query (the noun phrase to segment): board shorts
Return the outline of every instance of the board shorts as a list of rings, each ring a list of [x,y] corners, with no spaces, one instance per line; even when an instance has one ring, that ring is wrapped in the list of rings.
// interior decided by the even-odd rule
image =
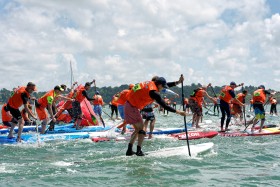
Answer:
[[[264,107],[262,103],[254,103],[253,106],[256,119],[263,120],[265,119],[265,112]]]
[[[38,115],[39,120],[44,120],[48,118],[47,111],[46,113],[45,107],[39,106],[40,107],[36,107],[37,117]]]
[[[73,109],[72,110],[72,118],[75,120],[79,118],[80,118],[80,117],[82,114],[81,105],[80,107],[80,102],[76,101],[75,100],[72,104]]]
[[[94,113],[100,116],[102,115],[102,105],[94,105]]]
[[[238,114],[242,113],[242,110],[240,105],[238,104],[233,104],[233,108],[232,109],[234,113],[234,114]]]
[[[202,107],[199,106],[197,102],[192,99],[189,99],[189,105],[192,112],[192,113],[197,115],[198,116],[202,116]]]
[[[146,121],[151,121],[155,120],[155,117],[153,112],[142,112],[142,118],[148,120]]]
[[[21,113],[19,109],[15,109],[8,105],[10,104],[7,104],[7,105],[7,110],[10,111],[10,112],[13,117],[12,122],[16,124],[17,124],[17,121],[21,119],[22,119],[22,117]]]
[[[118,105],[118,110],[120,115],[123,120],[124,118],[124,105]]]
[[[124,105],[124,117],[126,118],[124,118],[128,124],[144,123],[143,122],[143,120],[141,115],[139,109],[137,109],[137,108],[133,106],[127,101]]]

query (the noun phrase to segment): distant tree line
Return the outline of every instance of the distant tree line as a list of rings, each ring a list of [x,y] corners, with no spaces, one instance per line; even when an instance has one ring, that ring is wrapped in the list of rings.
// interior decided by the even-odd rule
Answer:
[[[104,102],[108,104],[111,100],[113,95],[123,90],[128,88],[128,85],[122,85],[118,87],[110,87],[112,86],[106,87],[97,87],[96,90],[99,91],[103,98]],[[192,92],[197,88],[203,86],[200,84],[196,84],[192,83],[194,84],[184,86],[184,93],[185,97],[189,97]],[[0,102],[3,103],[7,102],[9,98],[12,93],[12,91],[2,88],[0,91]],[[177,104],[181,104],[182,99],[181,98],[181,88],[180,86],[176,86],[169,89],[179,94],[180,98],[174,98],[173,96],[167,95],[166,94],[167,98],[172,98],[172,100],[177,102]],[[246,98],[246,103],[248,103],[252,96],[252,94],[257,88],[258,87],[250,86],[245,86],[243,89],[248,91],[248,94]],[[217,96],[218,96],[222,88],[222,87],[218,86],[214,86],[213,89]],[[32,94],[34,97],[39,98],[45,94],[47,92],[36,92]],[[92,88],[88,91],[88,96],[93,97],[95,93],[95,87],[90,87]],[[210,96],[214,96],[214,94],[211,88],[208,88],[208,92]],[[240,86],[235,93],[237,93],[241,92]],[[277,98],[278,99],[279,95]]]

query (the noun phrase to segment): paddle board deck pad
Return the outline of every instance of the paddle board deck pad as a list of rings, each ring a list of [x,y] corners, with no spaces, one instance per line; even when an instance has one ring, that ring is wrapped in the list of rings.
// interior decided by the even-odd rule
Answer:
[[[254,130],[252,133],[251,130],[242,131],[230,132],[231,131],[225,132],[219,132],[219,135],[225,137],[234,137],[251,136],[260,136],[275,135],[279,135],[280,133],[280,131],[278,127],[276,128],[266,128],[262,129],[262,132],[259,132],[259,130]]]
[[[185,132],[185,128],[155,128],[152,133],[152,134],[156,135],[165,134],[171,134]],[[128,127],[127,130],[127,132],[133,132],[134,130],[134,128]],[[118,129],[117,127],[116,132],[121,132],[122,130],[123,129]],[[147,133],[148,134],[150,134],[149,130]]]
[[[162,134],[171,134],[185,132],[185,128],[155,128],[152,133],[153,134],[157,135]],[[150,132],[147,132],[147,134],[150,134]]]
[[[189,157],[188,150],[188,146],[179,146],[181,147],[177,147],[165,148],[154,151],[147,152],[144,154],[148,154],[145,156],[152,157],[163,157],[180,156],[185,156]],[[213,148],[214,144],[215,143],[210,142],[209,143],[205,143],[193,145],[190,145],[190,148],[191,156],[195,156],[201,153],[208,151]]]
[[[30,143],[43,142],[59,140],[68,140],[83,139],[88,138],[90,137],[89,133],[83,132],[85,133],[72,133],[54,134],[25,134],[21,136],[22,140],[21,144],[22,143]],[[16,137],[12,138],[8,138],[7,136],[1,135],[0,138],[0,144],[14,144],[19,143],[16,141]]]
[[[218,135],[218,132],[216,131],[204,131],[206,132],[200,131],[188,131],[188,139],[191,140],[199,139],[204,138],[212,138]],[[180,140],[186,140],[186,135],[185,133],[182,133],[178,134],[170,135],[172,136],[179,139]]]
[[[36,126],[32,125],[33,126],[24,126],[22,132],[36,132],[37,130],[36,131]],[[70,128],[74,126],[74,124],[72,123],[68,123],[70,124],[59,125],[55,125],[55,130],[57,129]],[[0,134],[5,134],[9,133],[10,129],[8,128],[4,129],[0,129]],[[17,134],[18,130],[18,127],[15,127],[14,129],[14,133],[15,131]],[[38,126],[38,131],[41,131],[41,126]],[[49,127],[48,125],[47,128]]]
[[[76,129],[76,128],[72,126],[73,127],[65,128],[56,128],[52,131],[47,131],[46,134],[50,134],[65,133],[69,133],[86,132],[98,132],[105,131],[111,129],[111,127],[107,126],[106,127],[100,126],[86,126],[81,129]]]

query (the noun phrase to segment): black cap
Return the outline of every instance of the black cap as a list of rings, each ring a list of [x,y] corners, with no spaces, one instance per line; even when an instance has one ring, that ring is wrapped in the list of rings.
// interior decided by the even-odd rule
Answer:
[[[229,85],[236,85],[234,86],[238,85],[233,81],[229,83],[231,84]]]
[[[161,84],[164,88],[168,88],[168,86],[166,82],[166,79],[163,77],[158,77],[157,79],[156,77],[155,84],[157,85]]]
[[[64,89],[57,85],[57,86],[54,87],[54,90],[64,91]]]
[[[92,83],[91,82],[87,82],[86,81],[85,86],[91,86]]]
[[[99,91],[96,91],[96,95],[100,95]]]
[[[262,89],[266,90],[265,89],[265,86],[263,85],[261,85],[257,88]]]

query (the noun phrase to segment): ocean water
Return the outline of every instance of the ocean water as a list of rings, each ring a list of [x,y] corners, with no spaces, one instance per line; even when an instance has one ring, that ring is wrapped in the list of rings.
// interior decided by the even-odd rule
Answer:
[[[214,148],[208,152],[189,158],[188,153],[178,156],[164,158],[160,157],[124,157],[128,142],[124,141],[115,142],[115,141],[95,143],[88,139],[82,140],[42,143],[38,143],[31,145],[0,145],[0,186],[95,186],[196,186],[279,186],[280,180],[280,161],[280,136],[246,137],[223,137],[217,136],[212,139],[207,139],[191,140],[189,144],[193,145],[206,142],[214,142]],[[186,145],[186,141],[169,138],[155,138],[151,140],[145,140],[143,144],[143,151],[151,151],[167,147],[173,147]],[[156,127],[183,127],[183,117],[170,113],[167,117],[156,113]],[[205,115],[203,120],[212,120],[212,124],[201,124],[202,128],[207,129],[219,129],[219,117]],[[279,124],[279,117],[267,117],[267,123]],[[108,109],[104,110],[109,113]],[[187,120],[191,119],[190,115]],[[105,114],[103,117],[107,118]]]

